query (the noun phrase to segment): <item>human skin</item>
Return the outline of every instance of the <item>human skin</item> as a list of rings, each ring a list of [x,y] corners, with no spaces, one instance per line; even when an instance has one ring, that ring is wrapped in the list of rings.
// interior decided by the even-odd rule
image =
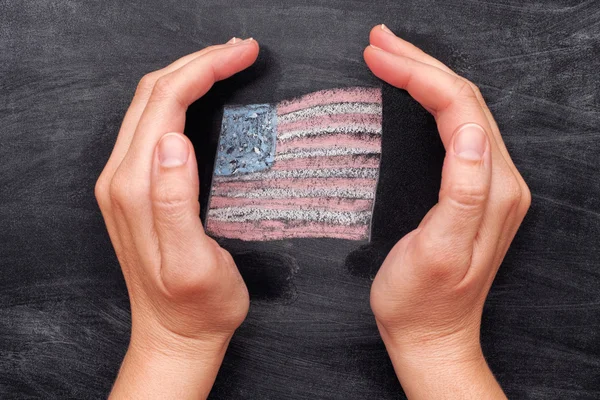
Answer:
[[[123,122],[112,154],[96,185],[96,196],[124,275],[131,303],[132,323],[130,344],[110,398],[143,399],[191,399],[206,398],[213,383],[231,337],[248,312],[249,300],[247,289],[229,253],[204,233],[199,216],[199,187],[197,167],[192,143],[183,135],[186,108],[210,89],[214,82],[228,77],[248,67],[256,60],[259,48],[255,40],[232,40],[227,44],[208,48],[187,56],[160,70],[149,74],[142,79]]]
[[[229,253],[204,233],[199,216],[197,165],[192,144],[183,134],[186,108],[209,90],[215,81],[224,79],[252,65],[260,51],[256,41],[233,39],[229,43],[201,50],[143,78],[126,114],[112,154],[96,185],[96,196],[127,284],[132,312],[131,341],[111,394],[113,399],[195,399],[208,397],[230,339],[247,314],[249,304],[248,291]],[[401,240],[391,252],[372,285],[371,302],[378,326],[400,381],[409,398],[504,398],[485,361],[478,341],[482,306],[496,271],[530,203],[529,191],[510,159],[492,117],[475,87],[423,52],[378,25],[371,33],[371,46],[365,50],[365,60],[376,76],[407,91],[435,116],[447,152],[439,201],[415,231]]]
[[[480,325],[484,302],[497,271],[530,205],[531,196],[527,186],[512,162],[504,144],[498,128],[477,87],[413,45],[397,37],[382,24],[372,29],[370,36],[371,45],[364,50],[365,61],[375,75],[394,86],[405,90],[435,117],[440,135],[446,150],[439,201],[428,213],[417,228],[399,241],[387,257],[374,280],[371,291],[371,305],[378,327],[405,393],[411,399],[501,399],[506,398],[484,359],[480,344]]]

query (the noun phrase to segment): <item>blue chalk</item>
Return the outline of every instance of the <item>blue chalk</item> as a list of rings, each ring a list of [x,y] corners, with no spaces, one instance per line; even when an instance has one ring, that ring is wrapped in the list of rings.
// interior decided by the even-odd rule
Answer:
[[[226,106],[224,110],[220,137],[215,166],[215,175],[224,176],[256,172],[270,168],[274,164],[276,145],[276,131],[277,119],[276,106],[269,104],[255,104],[240,106]]]

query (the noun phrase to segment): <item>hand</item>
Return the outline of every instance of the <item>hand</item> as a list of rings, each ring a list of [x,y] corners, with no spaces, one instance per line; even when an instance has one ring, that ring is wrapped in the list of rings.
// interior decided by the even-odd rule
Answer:
[[[384,262],[372,285],[371,304],[380,332],[408,398],[504,398],[502,392],[489,371],[482,354],[479,339],[481,318],[484,302],[500,264],[529,207],[531,199],[529,190],[511,160],[497,126],[478,89],[472,83],[457,75],[446,66],[409,43],[397,37],[384,26],[377,26],[371,31],[369,47],[363,52],[366,62],[375,75],[398,88],[404,89],[435,117],[446,152],[439,200],[416,229],[397,243]]]
[[[249,305],[248,292],[230,254],[205,234],[199,216],[199,187],[197,165],[192,144],[183,134],[186,108],[207,92],[216,81],[226,78],[250,66],[256,60],[259,50],[256,41],[233,39],[225,45],[213,46],[182,58],[165,68],[147,75],[141,81],[131,105],[125,117],[112,154],[96,185],[96,196],[126,281],[131,304],[132,328],[130,346],[111,396],[131,398],[193,398],[206,397],[214,380],[230,338],[245,318]],[[163,383],[170,378],[177,379],[177,385]]]

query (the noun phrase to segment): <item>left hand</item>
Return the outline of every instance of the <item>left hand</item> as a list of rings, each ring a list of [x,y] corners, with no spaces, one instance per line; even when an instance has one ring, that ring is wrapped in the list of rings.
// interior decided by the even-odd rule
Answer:
[[[250,66],[256,60],[259,49],[256,41],[237,39],[223,45],[210,47],[181,59],[161,70],[149,74],[143,78],[123,122],[114,150],[96,185],[96,196],[126,281],[131,303],[132,328],[130,345],[112,394],[116,397],[157,398],[206,398],[218,370],[231,336],[245,318],[249,305],[248,291],[230,254],[205,234],[199,216],[199,187],[197,165],[192,144],[183,134],[186,108],[207,92],[216,81],[224,79]],[[174,378],[178,384],[167,383]]]

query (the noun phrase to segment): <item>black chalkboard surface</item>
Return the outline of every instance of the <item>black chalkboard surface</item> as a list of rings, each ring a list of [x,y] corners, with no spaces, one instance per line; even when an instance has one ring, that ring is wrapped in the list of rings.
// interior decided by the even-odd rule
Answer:
[[[404,399],[370,313],[368,297],[371,280],[391,244],[416,226],[436,198],[443,152],[432,117],[405,94],[373,78],[361,59],[371,26],[384,23],[477,84],[494,114],[515,163],[532,190],[533,204],[491,290],[484,313],[482,339],[487,359],[509,398],[554,399],[600,399],[600,109],[600,2],[560,0],[542,2],[486,1],[439,2],[428,0],[388,1],[160,1],[0,0],[0,398],[99,398],[107,396],[127,346],[130,320],[126,288],[93,194],[94,183],[110,153],[123,115],[139,78],[181,56],[232,37],[255,37],[263,47],[256,66],[221,84],[189,109],[186,131],[197,149],[202,183],[202,205],[206,203],[224,105],[272,103],[317,90],[356,86],[383,88],[383,151],[371,243],[359,246],[335,239],[298,239],[261,246],[261,258],[244,242],[223,239],[222,244],[234,253],[253,296],[249,317],[234,337],[210,397],[216,399]]]

